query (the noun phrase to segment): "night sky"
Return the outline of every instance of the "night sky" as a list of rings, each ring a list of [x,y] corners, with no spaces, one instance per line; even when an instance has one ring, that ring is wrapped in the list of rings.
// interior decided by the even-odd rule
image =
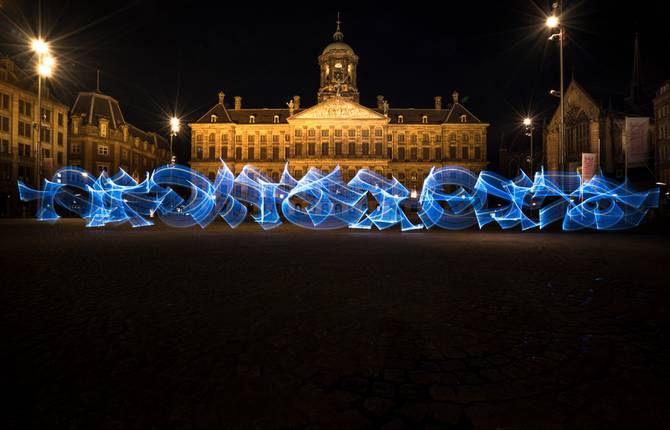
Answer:
[[[78,90],[95,90],[96,69],[101,69],[101,90],[120,100],[126,120],[144,129],[166,133],[167,117],[176,109],[186,122],[195,120],[216,103],[218,91],[224,90],[231,105],[233,95],[242,95],[244,107],[283,107],[293,94],[302,95],[303,107],[315,104],[318,85],[317,57],[333,37],[337,8],[327,9],[282,7],[272,8],[259,3],[245,10],[228,1],[180,3],[184,6],[167,5],[168,1],[42,1],[0,0],[0,51],[26,65],[30,60],[25,38],[38,32],[38,9],[42,10],[43,31],[60,61],[52,88],[60,99],[71,105]],[[375,3],[381,11],[368,11],[343,3],[340,8],[344,38],[359,56],[358,83],[362,104],[374,107],[377,94],[384,95],[392,107],[432,107],[434,95],[442,95],[446,103],[456,88],[470,109],[484,121],[489,122],[489,158],[495,163],[502,132],[507,145],[521,142],[520,118],[530,112],[541,122],[559,103],[547,91],[558,86],[558,50],[544,26],[545,15],[550,11],[551,1],[442,2],[442,9],[426,1],[402,7],[389,3]],[[627,95],[631,75],[634,32],[639,32],[643,89],[651,96],[660,82],[670,77],[670,50],[666,31],[660,32],[670,17],[670,7],[655,1],[619,2],[567,0],[563,22],[569,27],[566,53],[566,80],[573,76],[596,95],[607,94],[616,100]],[[186,132],[180,139],[183,154],[188,153]]]

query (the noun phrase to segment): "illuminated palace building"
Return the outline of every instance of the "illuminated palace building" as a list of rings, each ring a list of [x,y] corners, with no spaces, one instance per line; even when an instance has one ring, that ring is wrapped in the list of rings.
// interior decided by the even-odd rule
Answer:
[[[344,43],[339,21],[332,43],[327,45],[318,59],[320,70],[320,87],[317,94],[318,104],[303,109],[299,96],[294,96],[285,108],[243,108],[241,96],[235,97],[232,109],[226,106],[223,92],[219,93],[218,103],[196,122],[189,124],[192,130],[192,167],[214,179],[222,158],[234,173],[239,173],[244,165],[251,164],[265,172],[269,178],[278,181],[287,161],[290,174],[299,179],[313,166],[327,173],[339,165],[345,179],[351,179],[359,169],[366,168],[389,177],[394,176],[410,189],[417,190],[433,166],[459,165],[477,172],[487,166],[486,145],[487,124],[481,121],[460,103],[458,91],[452,93],[452,102],[443,108],[441,97],[435,97],[433,108],[392,108],[382,96],[377,96],[377,107],[371,108],[359,104],[357,69],[359,58],[348,44]]]

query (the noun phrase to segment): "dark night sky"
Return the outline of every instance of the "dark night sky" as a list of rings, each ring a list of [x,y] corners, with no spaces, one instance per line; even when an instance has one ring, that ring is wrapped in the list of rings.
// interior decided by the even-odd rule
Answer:
[[[224,89],[230,102],[233,95],[241,95],[246,107],[283,107],[292,94],[301,94],[304,106],[315,103],[318,84],[317,56],[331,40],[337,9],[271,8],[258,3],[248,9],[232,8],[230,2],[190,2],[178,7],[165,1],[42,1],[43,28],[60,61],[54,90],[62,100],[71,103],[77,91],[95,89],[96,68],[102,69],[101,90],[120,100],[127,121],[148,130],[165,130],[167,116],[176,108],[186,121],[196,119],[216,102],[218,90]],[[503,131],[507,142],[522,138],[518,124],[521,116],[532,111],[541,121],[558,103],[547,91],[558,86],[558,49],[542,25],[552,2],[545,0],[443,2],[443,10],[429,3],[419,3],[417,9],[377,3],[382,12],[341,4],[344,37],[360,57],[358,81],[362,104],[374,106],[376,95],[383,94],[393,107],[431,107],[436,94],[448,101],[454,88],[468,98],[466,105],[483,120],[491,123],[488,146],[493,160]],[[651,95],[660,81],[670,77],[670,49],[661,29],[670,19],[670,8],[655,1],[626,2],[575,0],[566,2],[565,22],[570,35],[566,48],[566,80],[572,74],[591,91],[619,98],[626,94],[631,76],[634,31],[639,31],[643,85]],[[37,1],[0,0],[0,51],[24,63],[30,60],[23,39],[37,31]]]

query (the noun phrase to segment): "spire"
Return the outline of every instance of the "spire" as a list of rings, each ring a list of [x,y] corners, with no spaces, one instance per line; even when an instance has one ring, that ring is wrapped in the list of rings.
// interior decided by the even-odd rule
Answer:
[[[629,96],[632,103],[636,103],[639,99],[640,93],[640,74],[639,53],[638,34],[636,31],[634,38],[634,47],[633,62],[631,79],[630,86],[630,94]]]
[[[337,42],[341,42],[343,39],[343,34],[340,29],[340,24],[342,23],[340,19],[340,14],[338,11],[337,15],[336,26],[337,24],[336,31],[333,35],[333,39]]]

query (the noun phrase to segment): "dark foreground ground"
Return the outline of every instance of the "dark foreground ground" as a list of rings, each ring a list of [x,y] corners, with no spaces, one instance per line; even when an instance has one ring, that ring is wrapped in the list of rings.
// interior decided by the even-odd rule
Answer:
[[[670,391],[669,236],[650,232],[616,233],[424,232],[315,232],[286,227],[264,233],[255,225],[245,225],[234,231],[221,224],[201,229],[175,230],[162,226],[133,230],[128,227],[85,229],[80,221],[69,220],[50,225],[27,221],[0,221],[0,312],[3,395],[0,427],[54,429],[375,428],[630,429],[668,428]]]

